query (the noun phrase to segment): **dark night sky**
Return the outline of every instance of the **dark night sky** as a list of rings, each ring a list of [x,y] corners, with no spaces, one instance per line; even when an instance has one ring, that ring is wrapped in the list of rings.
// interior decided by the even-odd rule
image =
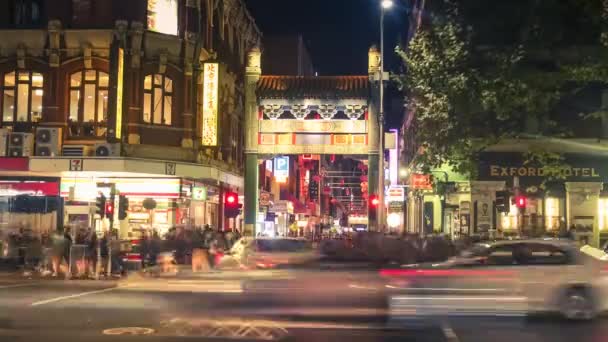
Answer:
[[[367,52],[370,46],[379,41],[379,21],[380,13],[379,0],[245,0],[261,31],[266,35],[291,33],[295,34],[299,33],[303,35],[308,44],[315,68],[322,75],[367,74]],[[386,13],[385,42],[387,61],[387,66],[394,66],[399,65],[397,59],[392,52],[397,43],[398,39],[405,36],[407,29],[406,8],[402,5],[398,5]],[[396,5],[401,1],[395,0]]]

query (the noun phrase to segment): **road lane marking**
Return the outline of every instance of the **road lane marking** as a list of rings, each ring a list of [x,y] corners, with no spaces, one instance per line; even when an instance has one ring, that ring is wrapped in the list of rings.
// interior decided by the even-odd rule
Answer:
[[[458,337],[454,331],[448,323],[445,322],[441,324],[441,329],[447,341],[452,342],[459,342],[459,338]]]
[[[16,288],[21,287],[32,286],[39,285],[39,283],[25,283],[23,284],[4,285],[0,285],[0,289]]]
[[[393,296],[390,300],[421,300],[425,301],[430,300],[435,300],[458,301],[462,300],[473,301],[487,301],[510,302],[522,302],[527,301],[527,297],[509,296],[494,297],[472,296],[461,296],[457,297],[453,296],[417,296],[419,297],[411,296]]]
[[[113,287],[100,290],[91,291],[79,293],[77,294],[57,297],[32,303],[31,306],[38,306],[69,299],[77,298],[89,295],[101,293],[108,292],[122,288],[123,288],[127,286],[116,286],[118,287]]]

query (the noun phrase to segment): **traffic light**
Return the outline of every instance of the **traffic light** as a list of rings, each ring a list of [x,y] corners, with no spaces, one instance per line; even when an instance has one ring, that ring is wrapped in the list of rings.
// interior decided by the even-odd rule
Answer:
[[[515,197],[515,205],[520,209],[525,209],[527,204],[527,198],[524,196],[520,195]]]
[[[100,193],[98,197],[96,199],[96,214],[98,214],[102,220],[105,216],[106,210],[106,196]]]
[[[118,218],[119,220],[123,220],[127,218],[127,212],[129,209],[129,201],[127,197],[123,195],[119,195],[118,210]]]
[[[377,216],[377,211],[379,203],[379,199],[377,195],[371,195],[369,196],[368,205],[368,218],[371,220],[376,220]]]
[[[240,207],[238,198],[238,194],[234,192],[226,192],[224,196],[224,213],[227,218],[234,218],[238,216],[240,211]]]
[[[105,208],[105,215],[111,220],[112,216],[113,218],[114,210],[114,203],[111,201],[107,202],[106,201]]]
[[[496,200],[495,202],[496,208],[498,212],[502,212],[504,213],[509,212],[509,197],[510,195],[508,191],[497,191],[496,194]]]

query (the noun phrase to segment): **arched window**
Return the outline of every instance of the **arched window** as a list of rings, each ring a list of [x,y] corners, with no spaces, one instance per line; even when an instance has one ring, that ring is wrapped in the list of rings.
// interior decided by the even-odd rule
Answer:
[[[106,125],[108,110],[108,88],[109,78],[108,74],[102,71],[88,69],[76,72],[70,75],[69,102],[69,113],[68,120],[71,125],[71,135],[88,136],[103,136],[106,132],[100,128]],[[82,126],[84,130],[77,129]]]
[[[159,74],[154,74],[152,75],[147,75],[144,80],[144,95],[143,122],[146,123],[160,125],[172,125],[173,82],[169,77]]]
[[[0,86],[2,113],[2,121],[3,125],[10,124],[17,122],[39,122],[42,118],[43,79],[42,74],[30,71],[18,70],[20,71],[12,71],[4,74],[0,81]]]

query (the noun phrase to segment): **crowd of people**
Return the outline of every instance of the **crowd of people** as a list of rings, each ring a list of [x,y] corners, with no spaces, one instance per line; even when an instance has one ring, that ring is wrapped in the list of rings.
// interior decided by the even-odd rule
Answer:
[[[214,230],[211,226],[207,225],[204,227],[197,227],[193,229],[188,229],[184,227],[174,227],[169,230],[165,236],[161,238],[155,230],[151,234],[146,233],[142,236],[141,247],[142,263],[146,266],[156,264],[161,254],[171,253],[174,259],[177,264],[192,264],[193,260],[193,256],[199,255],[202,250],[207,256],[211,268],[214,264],[215,256],[229,250],[233,245],[241,236],[238,231],[228,231],[226,232]]]
[[[25,227],[16,228],[0,236],[1,246],[1,260],[14,266],[22,267],[27,274],[38,272],[44,276],[56,277],[61,275],[70,278],[93,278],[101,274],[106,275],[110,273],[118,276],[124,273],[126,269],[123,259],[126,252],[131,252],[132,240],[139,240],[139,248],[137,252],[141,254],[142,268],[156,265],[160,255],[170,253],[174,262],[180,264],[191,264],[194,256],[200,255],[202,250],[207,255],[212,268],[215,255],[223,253],[230,248],[240,237],[239,232],[219,232],[208,226],[195,228],[172,227],[162,238],[155,229],[140,232],[140,237],[133,237],[121,241],[116,230],[104,232],[100,238],[93,228],[80,226],[66,227],[61,231],[36,233],[32,230]]]

